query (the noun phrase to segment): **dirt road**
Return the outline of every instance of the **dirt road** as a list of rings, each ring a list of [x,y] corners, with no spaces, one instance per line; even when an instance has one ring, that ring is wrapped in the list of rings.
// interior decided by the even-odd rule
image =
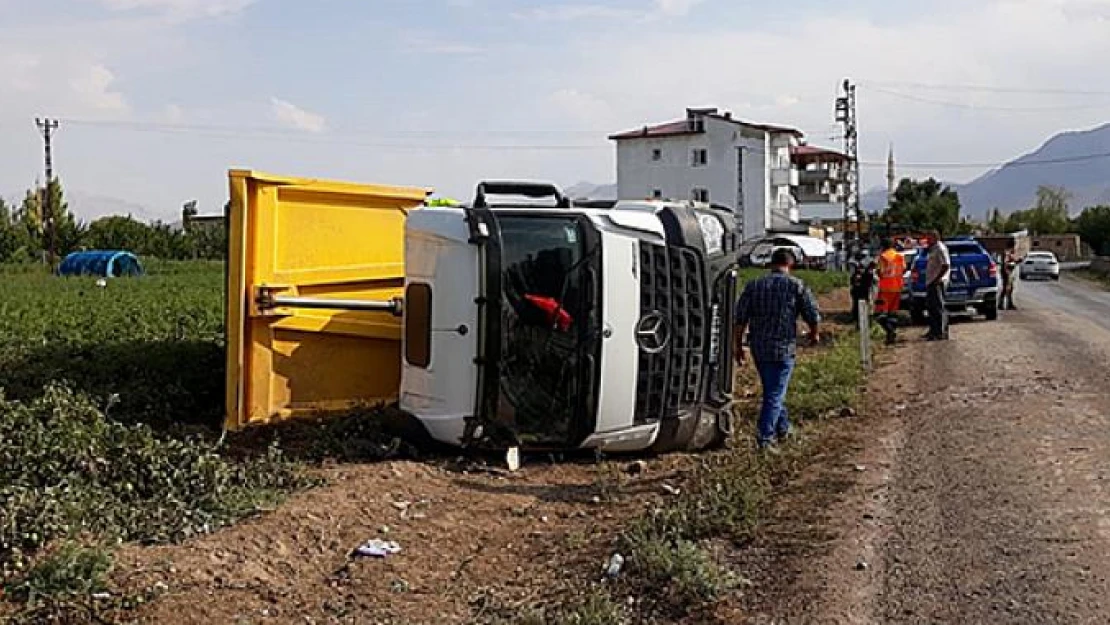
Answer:
[[[911,331],[904,345],[886,355],[887,365],[873,378],[870,415],[843,428],[824,462],[813,465],[783,496],[758,552],[786,554],[761,565],[757,592],[752,592],[745,610],[753,623],[1110,623],[1110,419],[1110,294],[1067,276],[1061,283],[1022,284],[1018,295],[1020,308],[994,323],[978,321],[954,324],[950,343],[924,343]]]

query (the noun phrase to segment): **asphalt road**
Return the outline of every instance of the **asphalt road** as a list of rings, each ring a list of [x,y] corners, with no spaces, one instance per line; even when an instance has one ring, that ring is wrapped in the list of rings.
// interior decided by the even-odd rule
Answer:
[[[1110,291],[1094,287],[1087,281],[1072,277],[1065,272],[1059,282],[1029,280],[1020,282],[1015,289],[1015,300],[1019,305],[1027,300],[1030,305],[1039,310],[1050,309],[1083,318],[1097,324],[1110,331]]]
[[[799,504],[793,518],[806,518],[820,504],[823,519],[803,526],[780,513],[779,524],[795,528],[790,545],[798,545],[801,530],[812,544],[776,566],[793,579],[787,589],[758,602],[752,623],[1110,623],[1110,293],[1068,276],[1060,282],[1019,284],[1017,312],[1006,312],[998,322],[974,321],[952,325],[953,341],[927,344],[911,334],[904,345],[884,356],[885,365],[874,374],[869,395],[874,406],[850,428],[842,459],[830,453],[830,464],[813,466],[798,484],[814,484],[809,495],[787,497]],[[847,484],[829,503],[821,502],[822,489]]]

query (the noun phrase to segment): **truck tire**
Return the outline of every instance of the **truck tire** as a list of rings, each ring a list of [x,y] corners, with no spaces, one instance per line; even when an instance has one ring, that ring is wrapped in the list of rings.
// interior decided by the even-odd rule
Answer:
[[[998,319],[998,300],[995,298],[982,305],[980,311],[988,321],[994,321]]]
[[[696,428],[686,445],[686,451],[700,451],[716,449],[724,446],[728,439],[731,431],[731,407],[717,410],[702,408],[699,413]]]
[[[915,299],[913,303],[910,306],[910,314],[913,324],[920,326],[925,324],[927,321],[926,313],[924,303],[919,300]]]

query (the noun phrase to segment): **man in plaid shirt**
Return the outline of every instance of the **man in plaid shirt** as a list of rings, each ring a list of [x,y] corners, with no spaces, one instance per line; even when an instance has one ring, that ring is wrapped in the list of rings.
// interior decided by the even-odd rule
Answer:
[[[801,280],[790,275],[796,260],[792,252],[785,249],[778,249],[771,257],[771,271],[768,275],[747,284],[736,306],[736,360],[742,366],[746,360],[743,344],[743,336],[750,329],[749,341],[752,357],[759,374],[763,391],[762,405],[758,425],[758,446],[765,450],[777,440],[790,435],[791,427],[785,405],[785,399],[790,379],[794,368],[797,336],[797,318],[801,318],[808,324],[810,339],[815,345],[819,340],[820,311],[812,292]]]

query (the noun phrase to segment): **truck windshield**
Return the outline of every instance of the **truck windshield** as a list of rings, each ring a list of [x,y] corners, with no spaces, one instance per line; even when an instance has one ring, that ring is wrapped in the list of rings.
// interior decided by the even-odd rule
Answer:
[[[596,287],[596,280],[589,279],[591,254],[585,249],[583,229],[576,217],[500,215],[503,278],[501,388],[498,414],[513,423],[523,443],[561,445],[570,442],[583,393],[588,394],[581,384],[588,384],[583,360],[589,357],[593,295],[587,291]]]

